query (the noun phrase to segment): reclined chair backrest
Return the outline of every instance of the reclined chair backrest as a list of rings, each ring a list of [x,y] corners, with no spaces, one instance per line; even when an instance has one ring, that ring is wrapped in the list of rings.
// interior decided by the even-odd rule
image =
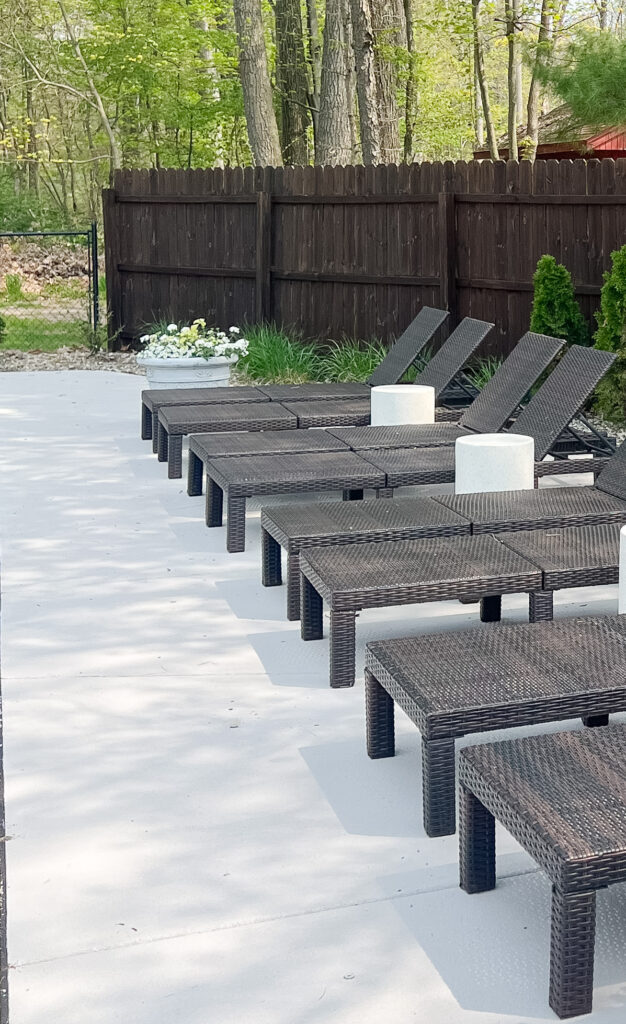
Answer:
[[[512,433],[532,436],[535,441],[535,458],[538,462],[549,452],[560,435],[581,410],[596,386],[616,358],[614,353],[573,345],[568,350],[558,364],[518,416],[511,429]]]
[[[493,433],[502,429],[535,383],[565,345],[564,340],[531,332],[527,332],[519,341],[513,350],[460,419],[459,425],[474,432],[483,433]]]
[[[402,377],[448,317],[448,311],[424,306],[402,334],[393,344],[388,352],[366,382],[371,386],[399,383]]]
[[[615,453],[598,476],[596,480],[596,486],[599,490],[626,501],[626,440],[617,449]]]
[[[415,383],[434,387],[436,399],[448,387],[476,350],[481,343],[493,328],[493,324],[466,317],[456,328],[418,376]]]

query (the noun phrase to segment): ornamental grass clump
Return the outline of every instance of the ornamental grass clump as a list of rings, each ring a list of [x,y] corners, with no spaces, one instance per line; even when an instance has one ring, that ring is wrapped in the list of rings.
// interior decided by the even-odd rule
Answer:
[[[552,255],[544,255],[539,259],[533,279],[534,297],[530,323],[530,331],[565,339],[569,344],[588,345],[590,340],[587,326],[576,300],[571,275],[565,266],[558,264]]]
[[[260,324],[245,327],[249,345],[247,355],[240,362],[237,369],[240,378],[259,383],[297,383],[320,379],[321,370],[318,351],[315,345],[303,342],[296,336],[291,336],[285,331],[273,324]]]
[[[161,359],[210,359],[218,357],[233,359],[244,358],[248,352],[248,340],[242,337],[238,327],[230,327],[228,333],[212,327],[207,328],[206,321],[202,318],[198,318],[189,325],[181,326],[173,322],[139,338],[144,347],[141,353],[142,357]]]

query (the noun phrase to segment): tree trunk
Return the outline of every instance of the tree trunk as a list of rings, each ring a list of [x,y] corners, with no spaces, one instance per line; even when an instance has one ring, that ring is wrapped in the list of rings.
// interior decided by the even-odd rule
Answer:
[[[414,12],[412,0],[404,0],[404,11],[406,35],[406,41],[408,56],[408,69],[405,93],[405,124],[404,149],[404,162],[410,162],[414,157],[414,149],[415,145],[414,130],[417,122],[418,104],[418,90],[416,76],[417,69],[414,42],[413,19]]]
[[[276,50],[276,83],[281,105],[281,140],[284,163],[303,165],[308,163],[308,146],[307,131],[309,122],[308,99],[308,78],[302,31],[300,0],[275,0]]]
[[[282,159],[277,122],[272,102],[272,92],[269,77],[261,13],[260,0],[233,0],[235,23],[239,48],[239,67],[250,148],[256,166],[282,166]]]
[[[599,0],[598,7],[598,11],[599,27],[601,31],[606,31],[609,26],[609,21],[608,0]]]
[[[484,57],[481,33],[480,0],[472,0],[472,10],[474,41],[474,57],[475,71],[478,82],[490,156],[494,160],[499,160],[499,155],[497,141],[491,111],[489,94],[484,64]]]
[[[397,102],[398,81],[396,48],[402,45],[404,39],[402,8],[397,0],[373,0],[371,8],[375,48],[375,70],[381,150],[381,161],[385,163],[394,163],[400,161],[399,118]]]
[[[482,148],[484,145],[484,121],[479,80],[475,61],[473,60],[474,93],[473,97],[475,132],[477,147]]]
[[[541,14],[535,61],[529,91],[527,107],[527,122],[526,139],[524,147],[524,159],[534,162],[537,152],[539,128],[539,119],[541,111],[543,88],[538,75],[540,63],[550,58],[554,48],[554,23],[555,5],[554,0],[542,0]]]
[[[520,65],[520,57],[519,46],[517,38],[520,0],[505,0],[505,19],[508,48],[508,72],[507,76],[508,92],[508,153],[509,159],[518,160],[517,129],[519,121],[518,102],[518,72]]]
[[[353,157],[349,106],[350,100],[349,78],[350,74],[348,42],[345,35],[348,22],[347,0],[327,0],[323,50],[318,128],[316,143],[316,163],[331,165],[350,163]]]
[[[322,51],[319,28],[316,0],[307,0],[306,6],[307,14],[307,22],[308,56],[310,69],[311,87],[310,104],[313,127],[314,139],[317,135],[317,121],[319,110],[320,96]]]
[[[362,156],[364,164],[378,164],[381,160],[381,148],[375,67],[374,42],[370,4],[370,0],[351,0],[351,6],[356,72],[356,86],[359,115]]]

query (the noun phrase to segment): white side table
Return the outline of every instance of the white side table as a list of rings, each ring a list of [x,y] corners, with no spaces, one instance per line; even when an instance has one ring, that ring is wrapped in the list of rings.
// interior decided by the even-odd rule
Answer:
[[[456,439],[455,447],[455,493],[468,493],[528,489],[534,489],[534,439],[528,436],[504,433],[495,434],[478,434]]]
[[[618,610],[618,614],[626,614],[626,526],[623,526],[620,531],[620,545],[619,568]]]
[[[371,426],[435,423],[435,391],[432,386],[410,385],[385,385],[373,387],[371,391]]]

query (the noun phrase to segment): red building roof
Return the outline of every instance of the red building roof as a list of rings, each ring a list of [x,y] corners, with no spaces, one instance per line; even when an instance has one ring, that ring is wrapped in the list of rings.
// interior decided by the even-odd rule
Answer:
[[[587,127],[573,127],[567,106],[561,106],[541,116],[539,123],[539,138],[536,156],[540,159],[615,158],[626,157],[626,127],[607,127],[603,129]],[[498,147],[500,159],[508,159],[508,138],[504,137],[499,140]],[[519,147],[522,154],[527,132],[526,126],[520,126],[517,133]],[[490,155],[489,150],[483,146],[474,150],[474,159],[488,159]]]

